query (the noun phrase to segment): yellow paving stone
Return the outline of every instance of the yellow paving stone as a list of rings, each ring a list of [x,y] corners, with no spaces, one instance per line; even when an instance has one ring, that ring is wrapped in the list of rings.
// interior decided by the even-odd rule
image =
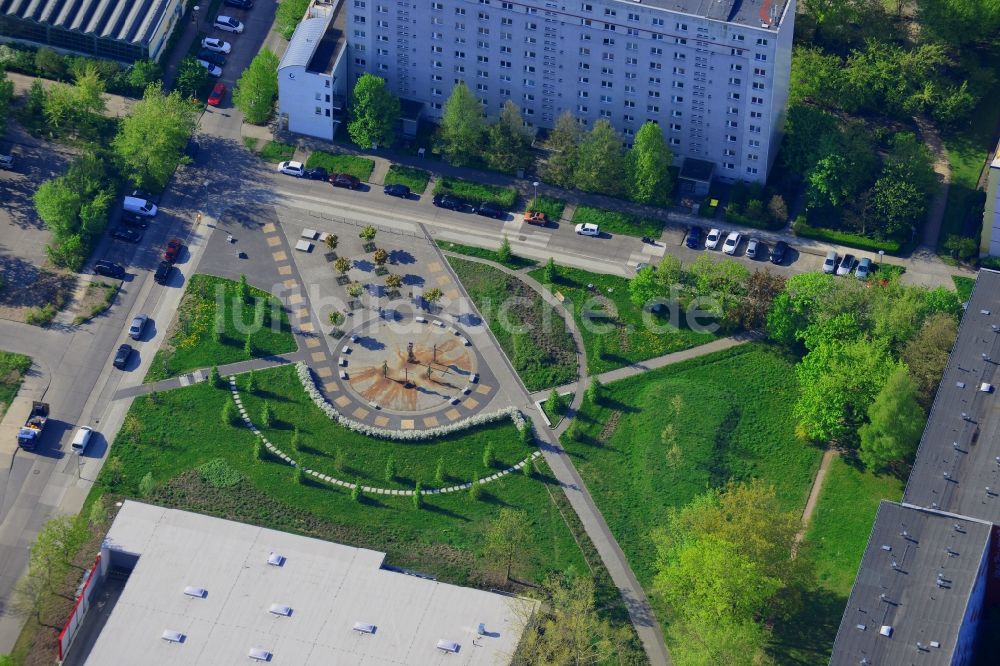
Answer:
[[[278,262],[282,262],[288,259],[287,255],[285,251],[278,251],[271,254],[274,261]]]
[[[428,269],[432,272],[438,272],[442,271],[442,267],[440,263],[436,261],[428,263]]]
[[[273,223],[267,223],[261,228],[265,234],[273,233],[277,230]]]
[[[312,361],[317,362],[323,362],[326,360],[326,356],[325,352],[316,352],[311,355]]]
[[[310,322],[306,322],[299,325],[299,330],[305,332],[314,332],[314,325]]]
[[[299,308],[293,315],[299,318],[308,318],[309,312],[307,308]]]
[[[298,284],[295,279],[291,279],[283,281],[283,286],[287,288],[288,289],[292,289],[297,288]]]
[[[352,412],[352,416],[360,420],[365,418],[369,414],[369,410],[359,407]]]
[[[389,424],[390,420],[387,416],[377,416],[374,420],[375,425],[378,427],[385,427]]]
[[[294,305],[298,305],[304,302],[304,298],[299,294],[294,294],[290,296],[289,295],[288,300],[289,304]]]
[[[451,421],[457,420],[460,416],[458,410],[453,408],[444,413],[443,415]]]
[[[440,286],[446,285],[451,282],[450,276],[445,275],[436,277],[436,283]]]
[[[308,338],[305,343],[306,347],[311,348],[315,348],[320,346],[321,344],[320,340],[316,338]]]
[[[283,265],[278,267],[278,273],[281,275],[292,275],[292,269],[290,265]]]
[[[281,244],[281,239],[277,236],[270,236],[266,239],[268,246],[273,247]]]
[[[334,401],[337,406],[341,407],[345,407],[347,405],[351,402],[350,398],[346,396],[341,396],[337,398]]]
[[[439,425],[438,419],[434,416],[423,417],[423,422],[425,427],[435,427]]]
[[[339,385],[334,382],[328,382],[323,386],[327,393],[332,393],[339,392]]]
[[[479,404],[478,400],[471,397],[469,397],[462,403],[466,408],[471,409],[476,408]]]
[[[476,387],[475,391],[480,394],[485,395],[492,391],[492,387],[487,385],[480,385]]]
[[[415,427],[415,423],[413,419],[403,419],[400,423],[401,429],[412,429]]]
[[[332,369],[328,367],[323,367],[316,369],[316,374],[321,377],[332,377],[333,373]]]
[[[457,289],[451,289],[444,292],[445,296],[450,299],[458,299],[460,295]]]

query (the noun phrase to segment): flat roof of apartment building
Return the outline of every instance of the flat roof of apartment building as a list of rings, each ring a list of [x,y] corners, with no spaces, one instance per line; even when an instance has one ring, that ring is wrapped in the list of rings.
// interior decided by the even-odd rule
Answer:
[[[710,19],[761,28],[761,27],[776,28],[783,17],[787,0],[641,0],[640,6],[644,5]],[[622,4],[637,5],[636,0],[622,0]]]
[[[327,75],[331,74],[338,56],[346,45],[344,28],[346,24],[346,10],[342,10],[343,0],[339,0],[335,5],[327,5],[323,3],[316,3],[309,8],[308,12],[312,15],[305,18],[298,24],[279,65],[279,69],[289,66],[302,66],[309,72]]]

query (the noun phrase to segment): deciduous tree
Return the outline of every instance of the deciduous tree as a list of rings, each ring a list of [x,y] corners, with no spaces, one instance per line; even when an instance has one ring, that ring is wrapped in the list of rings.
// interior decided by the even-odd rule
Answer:
[[[879,470],[890,467],[895,464],[909,462],[916,450],[927,418],[917,401],[917,387],[910,377],[905,366],[900,365],[889,377],[885,384],[868,409],[868,422],[859,429],[860,442],[859,457],[866,467],[873,470]]]
[[[183,97],[187,98],[196,97],[201,89],[205,86],[209,78],[207,71],[194,58],[189,56],[182,59],[178,66],[177,73],[174,84],[174,90],[180,93]],[[236,95],[234,90],[234,104]]]
[[[545,148],[549,153],[542,166],[542,177],[547,181],[564,188],[572,187],[575,183],[575,173],[578,160],[578,151],[581,138],[581,131],[576,119],[568,110],[558,116],[545,144]]]
[[[531,147],[535,133],[525,126],[520,110],[514,102],[508,99],[504,104],[496,122],[489,126],[487,133],[488,150],[486,154],[486,161],[492,168],[509,173],[529,167],[533,160]]]
[[[352,141],[359,146],[366,149],[378,145],[389,146],[395,137],[395,129],[400,117],[400,101],[387,88],[383,78],[365,72],[356,82],[351,97],[351,119],[347,128]]]
[[[163,189],[179,164],[185,159],[184,150],[188,140],[197,123],[196,113],[193,107],[176,92],[165,95],[158,84],[147,87],[142,100],[135,104],[130,114],[123,119],[113,143],[113,148],[126,167],[130,177],[136,185],[158,191]]]
[[[651,266],[647,266],[642,269],[632,278],[628,282],[628,287],[630,299],[634,305],[640,308],[644,308],[654,300],[663,295],[662,283],[657,274],[655,269]]]
[[[488,527],[485,537],[485,553],[487,557],[501,567],[505,572],[504,582],[509,581],[513,566],[520,561],[531,538],[531,524],[527,512],[507,508],[502,508],[497,516]]]
[[[591,131],[584,136],[578,147],[574,181],[575,186],[582,190],[614,196],[618,196],[624,193],[624,180],[622,176],[625,172],[625,161],[621,138],[609,122],[605,120],[599,120],[594,125]]]
[[[278,94],[277,71],[279,60],[276,54],[265,46],[253,59],[250,64],[237,81],[232,96],[234,105],[242,112],[246,121],[258,125],[266,123],[270,118],[274,109],[274,102]]]
[[[463,166],[481,155],[486,127],[483,115],[482,103],[474,96],[465,83],[461,81],[454,86],[445,105],[439,132],[443,152],[447,160],[455,166]]]
[[[906,344],[902,351],[901,357],[908,367],[912,378],[917,387],[917,399],[923,410],[929,410],[946,365],[952,347],[957,336],[957,323],[953,316],[943,313],[937,313],[927,317],[918,333]]]
[[[647,121],[636,133],[633,145],[627,156],[628,176],[630,198],[639,203],[657,205],[664,205],[668,202],[673,185],[669,168],[673,162],[673,156],[667,144],[660,126],[656,123]]]

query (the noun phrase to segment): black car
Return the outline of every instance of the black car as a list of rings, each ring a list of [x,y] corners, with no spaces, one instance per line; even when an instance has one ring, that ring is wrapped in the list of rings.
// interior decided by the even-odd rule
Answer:
[[[95,265],[94,270],[96,274],[111,278],[120,279],[124,278],[125,274],[124,268],[120,264],[105,260],[98,260]]]
[[[703,234],[702,228],[698,226],[690,226],[685,243],[688,248],[694,249],[698,249],[701,245]]]
[[[132,229],[118,228],[111,234],[114,238],[128,242],[136,243],[140,242],[143,236],[142,232]]]
[[[436,195],[433,199],[433,204],[438,207],[456,211],[464,211],[468,206],[467,202],[457,197],[447,194],[442,195]]]
[[[121,220],[124,225],[137,229],[147,229],[149,225],[148,220],[149,218],[127,211],[123,211]]]
[[[173,266],[171,262],[165,260],[160,262],[154,276],[154,281],[161,285],[166,284],[173,270]]]
[[[133,351],[133,347],[128,344],[122,344],[117,351],[113,361],[113,366],[118,369],[125,369]]]
[[[320,167],[314,167],[303,172],[303,177],[309,179],[326,181],[330,177],[327,169]]]
[[[394,196],[402,198],[408,198],[411,192],[409,187],[401,184],[392,184],[384,186],[383,191],[385,195]]]
[[[197,58],[218,66],[221,67],[226,64],[226,58],[223,54],[205,49],[203,49],[198,52]]]
[[[789,247],[785,241],[779,241],[770,249],[770,262],[777,265],[782,264],[788,251]]]
[[[225,0],[224,4],[228,6],[234,7],[247,10],[252,9],[254,5],[252,0]]]
[[[478,215],[490,217],[496,219],[506,219],[506,212],[498,206],[489,202],[484,202],[475,211]]]

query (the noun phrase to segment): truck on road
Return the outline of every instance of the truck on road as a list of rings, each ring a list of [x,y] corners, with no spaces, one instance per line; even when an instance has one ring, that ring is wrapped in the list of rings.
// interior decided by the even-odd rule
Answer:
[[[25,449],[33,449],[39,440],[46,424],[49,413],[49,404],[44,402],[34,401],[32,404],[32,409],[24,425],[19,429],[18,436],[18,445]]]

